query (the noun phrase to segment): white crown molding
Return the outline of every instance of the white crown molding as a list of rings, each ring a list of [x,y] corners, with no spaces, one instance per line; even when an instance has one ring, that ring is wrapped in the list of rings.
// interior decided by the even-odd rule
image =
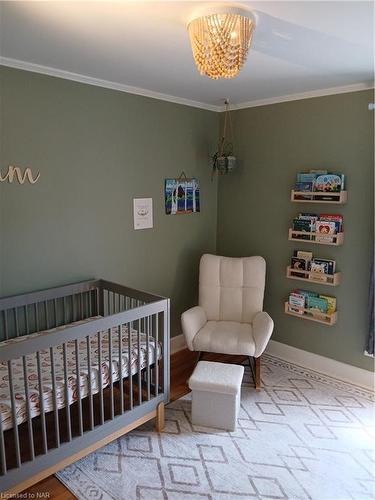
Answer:
[[[0,65],[46,75],[69,80],[81,83],[110,89],[156,99],[173,103],[217,112],[221,111],[221,107],[188,99],[182,98],[161,93],[150,90],[127,85],[105,80],[99,79],[84,75],[70,72],[55,68],[45,66],[0,56]]]
[[[10,58],[0,56],[0,65],[55,77],[74,81],[85,84],[92,85],[128,93],[156,99],[183,105],[216,112],[221,112],[225,111],[225,105],[214,105],[161,93],[150,90],[127,85],[70,72],[59,69]],[[231,110],[237,110],[292,101],[352,92],[374,89],[374,82],[365,82],[345,86],[335,87],[269,98],[244,102],[236,104],[231,104]]]
[[[231,104],[231,110],[239,110],[254,107],[263,106],[298,100],[310,99],[311,98],[327,96],[360,91],[374,89],[374,82],[364,82],[343,86],[334,87],[323,89],[315,90],[287,95],[244,102],[236,104]],[[225,111],[225,106],[222,106],[220,111]]]
[[[276,341],[270,340],[265,352],[280,359],[300,366],[351,384],[365,388],[374,391],[375,383],[374,373],[360,368],[300,349]],[[173,354],[187,348],[186,342],[183,333],[171,338],[170,342],[171,344],[170,352]]]

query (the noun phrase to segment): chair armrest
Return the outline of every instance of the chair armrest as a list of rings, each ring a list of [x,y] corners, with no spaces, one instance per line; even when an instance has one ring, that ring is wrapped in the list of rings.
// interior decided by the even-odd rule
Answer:
[[[254,357],[259,357],[264,351],[268,343],[273,331],[274,323],[270,316],[266,312],[262,311],[257,313],[254,318],[252,323],[253,327],[253,335],[255,342],[255,352]]]
[[[207,320],[206,314],[203,308],[199,306],[196,306],[184,312],[181,317],[182,328],[186,341],[189,350],[194,351],[193,342],[195,336],[202,327],[206,324]]]

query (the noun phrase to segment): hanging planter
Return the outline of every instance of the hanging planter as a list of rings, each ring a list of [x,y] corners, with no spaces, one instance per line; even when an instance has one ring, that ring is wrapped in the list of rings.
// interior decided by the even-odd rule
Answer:
[[[229,131],[232,141],[233,141],[233,132],[228,100],[225,101],[226,107],[224,120],[223,131],[221,138],[218,145],[218,151],[212,156],[213,166],[213,174],[218,173],[216,174],[225,175],[231,173],[236,167],[237,160],[233,153],[233,143],[229,141],[226,135],[227,131],[227,126],[229,122]]]

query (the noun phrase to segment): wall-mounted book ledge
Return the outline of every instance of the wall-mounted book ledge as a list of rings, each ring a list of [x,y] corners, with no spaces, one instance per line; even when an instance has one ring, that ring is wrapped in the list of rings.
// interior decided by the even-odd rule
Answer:
[[[302,308],[292,305],[285,301],[285,313],[292,316],[302,319],[313,321],[329,326],[334,325],[337,321],[337,311],[330,313],[323,313],[317,310],[312,311],[311,309]]]
[[[341,283],[341,272],[337,272],[333,274],[329,274],[309,271],[299,269],[298,271],[294,269],[290,266],[287,267],[286,277],[292,279],[303,281],[312,282],[325,285],[336,286]]]
[[[300,231],[294,230],[291,227],[289,230],[289,235],[288,239],[291,241],[295,241],[303,243],[308,243],[329,245],[338,246],[342,245],[344,241],[344,234],[343,232],[335,234],[323,235],[321,233]]]
[[[337,204],[345,204],[347,201],[347,191],[333,192],[315,192],[301,191],[291,190],[291,202],[308,203],[314,203]]]

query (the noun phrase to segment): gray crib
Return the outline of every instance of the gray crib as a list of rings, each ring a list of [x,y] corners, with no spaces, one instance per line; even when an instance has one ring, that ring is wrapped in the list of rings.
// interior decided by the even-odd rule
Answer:
[[[169,401],[169,299],[133,289],[103,280],[91,280],[42,291],[0,299],[0,493],[17,493],[149,420],[156,418],[157,430],[161,431],[164,424],[164,404]]]

